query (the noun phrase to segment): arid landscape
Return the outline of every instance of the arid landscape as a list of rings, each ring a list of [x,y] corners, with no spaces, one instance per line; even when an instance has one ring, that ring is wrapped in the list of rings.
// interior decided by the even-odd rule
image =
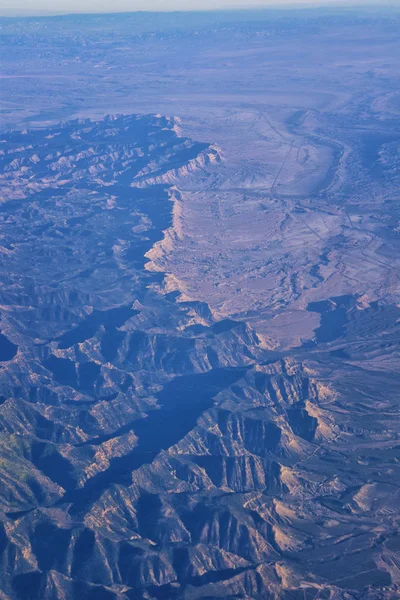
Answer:
[[[400,352],[400,87],[400,12],[393,8],[108,15],[2,19],[0,178],[0,600],[394,600],[400,597]]]

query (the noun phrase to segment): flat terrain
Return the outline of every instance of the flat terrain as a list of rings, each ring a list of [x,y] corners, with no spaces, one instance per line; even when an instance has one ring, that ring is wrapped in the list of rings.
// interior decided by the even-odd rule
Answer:
[[[114,15],[0,20],[2,32],[0,170],[0,517],[0,597],[13,600],[116,599],[390,600],[400,597],[399,472],[400,172],[399,11],[329,10]]]

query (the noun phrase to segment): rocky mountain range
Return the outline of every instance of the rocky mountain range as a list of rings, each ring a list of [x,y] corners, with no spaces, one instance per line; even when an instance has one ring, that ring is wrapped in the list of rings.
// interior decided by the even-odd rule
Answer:
[[[399,218],[398,198],[399,104],[391,53],[397,16],[380,18],[387,35],[385,42],[368,15],[360,19],[317,14],[305,22],[304,16],[249,18],[245,25],[237,16],[193,17],[197,30],[181,16],[173,29],[168,15],[154,34],[146,18],[133,35],[119,15],[120,46],[116,47],[103,17],[84,17],[76,30],[74,18],[5,21],[6,43],[17,51],[5,61],[5,125],[0,136],[0,522],[0,600],[217,600],[393,600],[400,596],[399,471]],[[346,64],[337,56],[330,72],[330,90],[304,92],[304,81],[289,78],[299,96],[278,89],[288,74],[276,78],[269,105],[261,107],[257,87],[268,71],[264,61],[246,71],[248,56],[261,56],[278,70],[289,64],[282,37],[292,46],[304,28],[314,53],[323,39],[340,51],[338,41],[351,34]],[[115,76],[117,106],[124,84],[133,98],[136,84],[120,78],[127,64],[122,57],[135,51],[151,110],[106,112],[103,91]],[[157,113],[152,85],[141,62],[147,51],[171,58],[167,81],[158,80],[158,91],[178,116]],[[171,98],[189,56],[206,39],[211,44],[196,56],[191,76],[200,78],[196,101]],[[104,88],[87,74],[87,87],[98,85],[91,109],[79,110],[77,71],[98,65],[103,52]],[[33,38],[42,62],[36,85],[11,63],[20,59],[25,65]],[[213,66],[213,50],[221,55],[228,84],[214,101],[208,83]],[[35,118],[11,105],[29,89],[40,107]],[[67,93],[56,86],[50,65],[57,54],[62,57]],[[231,60],[238,61],[251,86],[236,95]],[[359,54],[366,26],[374,33],[367,59]],[[322,82],[331,56],[328,52],[317,66]],[[70,107],[51,115],[59,93]],[[269,59],[265,44],[279,53]],[[8,77],[12,66],[21,82]]]

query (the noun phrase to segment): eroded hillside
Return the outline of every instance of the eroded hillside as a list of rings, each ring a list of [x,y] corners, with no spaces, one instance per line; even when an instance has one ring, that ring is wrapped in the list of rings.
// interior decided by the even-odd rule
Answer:
[[[151,266],[158,252],[179,238],[180,184],[212,178],[222,158],[215,148],[181,137],[174,118],[119,116],[96,121],[74,121],[39,131],[12,132],[2,137],[3,202],[0,207],[2,223],[1,354],[1,431],[2,589],[5,598],[152,598],[279,598],[314,597],[326,598],[373,597],[386,587],[394,598],[398,579],[395,514],[398,501],[397,428],[389,417],[396,408],[395,381],[382,399],[377,391],[379,376],[344,360],[339,350],[324,350],[324,336],[315,347],[301,347],[285,354],[274,353],[246,320],[221,319],[203,302],[186,300],[180,292],[168,292],[168,274]],[[364,351],[361,338],[373,308],[334,298],[329,306],[309,307],[316,313],[332,315],[343,307],[355,357]],[[382,326],[398,320],[398,308],[382,316]]]

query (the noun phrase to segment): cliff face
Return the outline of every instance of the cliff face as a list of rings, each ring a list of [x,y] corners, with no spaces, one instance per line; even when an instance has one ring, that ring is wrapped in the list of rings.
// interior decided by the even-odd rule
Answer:
[[[396,430],[385,423],[395,405],[395,380],[384,398],[378,393],[379,378],[302,347],[284,355],[271,352],[246,320],[218,319],[205,303],[186,299],[153,261],[175,237],[186,235],[179,228],[180,181],[207,177],[207,169],[222,160],[217,149],[180,137],[176,120],[159,117],[117,116],[98,121],[73,121],[58,127],[6,134],[1,158],[3,195],[0,207],[3,265],[1,290],[0,511],[1,594],[4,598],[48,600],[81,597],[89,599],[302,598],[375,598],[371,585],[395,590],[397,578],[395,516],[398,488],[395,479]],[[355,341],[369,320],[368,309],[348,305]],[[383,320],[381,330],[397,320],[396,308]],[[350,416],[346,404],[354,402],[354,389],[361,398]],[[380,469],[374,466],[373,451],[380,453]],[[355,350],[354,360],[364,352],[361,346]]]

